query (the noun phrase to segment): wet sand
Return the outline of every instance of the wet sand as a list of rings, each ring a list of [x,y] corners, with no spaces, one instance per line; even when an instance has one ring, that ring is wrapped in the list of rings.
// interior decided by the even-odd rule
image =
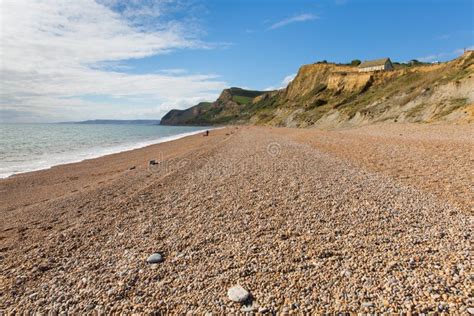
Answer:
[[[144,148],[12,177],[0,181],[0,270],[0,310],[11,311],[104,312],[212,312],[223,313],[244,311],[289,313],[346,311],[364,312],[437,311],[460,312],[473,305],[469,294],[472,290],[470,245],[472,226],[474,125],[419,125],[400,124],[371,126],[354,129],[330,131],[253,127],[231,127],[211,132],[209,137],[197,135]],[[227,299],[227,288],[239,283],[252,294],[252,299],[242,305]],[[158,264],[147,264],[146,258],[154,252],[161,252],[165,260]],[[156,160],[160,163],[149,167],[148,160]]]

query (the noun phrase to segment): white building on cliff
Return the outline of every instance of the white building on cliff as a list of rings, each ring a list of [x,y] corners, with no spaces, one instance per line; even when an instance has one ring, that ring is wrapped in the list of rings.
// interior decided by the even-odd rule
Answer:
[[[359,68],[359,72],[381,71],[392,70],[393,70],[393,66],[391,61],[390,58],[381,58],[383,59],[379,59],[370,61],[365,61],[360,64],[358,68]]]

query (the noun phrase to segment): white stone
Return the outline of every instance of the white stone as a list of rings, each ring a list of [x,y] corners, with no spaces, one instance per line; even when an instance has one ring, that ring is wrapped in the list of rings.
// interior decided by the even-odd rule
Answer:
[[[249,305],[251,306],[246,306],[242,307],[240,311],[245,313],[252,312],[256,310],[256,307]]]
[[[246,301],[249,298],[250,294],[250,293],[241,286],[239,285],[237,285],[230,288],[229,289],[227,293],[230,300],[235,302],[242,303]]]
[[[163,256],[159,253],[154,253],[148,257],[147,262],[151,264],[159,263],[163,261]]]

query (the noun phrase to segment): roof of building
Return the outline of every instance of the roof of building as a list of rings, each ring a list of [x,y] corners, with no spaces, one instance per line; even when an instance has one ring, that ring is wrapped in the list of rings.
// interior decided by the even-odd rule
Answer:
[[[369,61],[365,61],[360,64],[359,67],[359,68],[363,68],[370,67],[380,66],[384,65],[387,61],[391,61],[390,60],[389,58],[383,58],[381,59],[373,60]]]

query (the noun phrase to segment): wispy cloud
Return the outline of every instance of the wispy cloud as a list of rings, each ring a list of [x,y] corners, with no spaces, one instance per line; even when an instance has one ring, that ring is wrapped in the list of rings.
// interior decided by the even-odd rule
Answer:
[[[445,33],[437,34],[434,38],[434,39],[439,40],[445,40],[456,39],[469,40],[474,34],[474,29],[469,29],[471,30],[465,29],[461,29],[447,33]]]
[[[288,75],[281,81],[281,82],[279,87],[272,86],[268,87],[265,89],[263,90],[268,91],[277,90],[286,88],[294,79],[296,77],[296,73]]]
[[[166,74],[178,75],[182,75],[187,73],[187,71],[186,69],[178,68],[172,68],[170,69],[163,69],[158,72],[160,72]]]
[[[296,77],[296,73],[292,74],[291,74],[285,77],[282,81],[282,87],[284,88],[288,86],[294,79]]]
[[[431,62],[445,60],[449,59],[454,58],[460,55],[464,52],[464,48],[460,48],[462,49],[457,49],[453,51],[449,52],[445,52],[437,53],[417,58],[419,61],[426,62]],[[474,45],[469,46],[465,48],[465,49],[469,50],[473,50],[474,49]]]
[[[451,35],[449,34],[444,34],[437,36],[436,39],[441,40],[446,40],[451,38]]]
[[[169,4],[172,0],[152,1],[153,7],[116,9],[117,1],[107,0],[99,3],[92,0],[51,0],[39,1],[17,0],[3,0],[1,4],[1,20],[2,28],[0,46],[0,118],[6,113],[11,117],[25,113],[30,117],[49,119],[76,119],[96,117],[119,117],[123,115],[148,115],[152,112],[154,117],[159,117],[172,107],[185,107],[198,100],[215,98],[221,89],[227,85],[214,74],[191,74],[181,70],[161,71],[151,68],[149,73],[133,74],[123,65],[124,60],[138,59],[184,49],[214,49],[218,44],[202,42],[194,29],[190,30],[185,23],[162,18],[163,12],[160,8],[161,3]],[[155,19],[157,27],[148,30],[139,19],[144,16]],[[86,95],[106,95],[110,101],[99,103],[90,101]]]
[[[474,50],[474,45],[470,45],[472,46],[466,46],[468,47],[458,49],[453,52],[454,54],[459,55],[463,54],[464,52],[464,50],[472,50],[470,51]]]
[[[308,13],[304,14],[297,15],[284,19],[273,24],[268,28],[268,30],[272,30],[280,28],[291,24],[296,23],[304,22],[313,20],[318,19],[318,16],[317,16],[313,14],[306,14]]]

